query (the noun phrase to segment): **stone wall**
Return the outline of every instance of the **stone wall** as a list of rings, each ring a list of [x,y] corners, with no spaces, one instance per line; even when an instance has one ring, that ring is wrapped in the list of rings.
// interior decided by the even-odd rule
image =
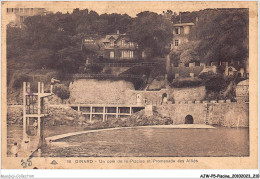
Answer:
[[[248,127],[249,125],[249,103],[239,103],[233,102],[231,103],[219,103],[211,104],[209,110],[209,124],[213,124],[230,127]]]
[[[199,101],[204,100],[206,95],[206,91],[205,86],[199,86],[201,87],[179,88],[173,88],[171,93],[173,97],[174,101]]]
[[[185,124],[185,117],[190,114],[193,118],[193,124],[203,124],[207,123],[211,125],[219,125],[229,127],[249,127],[249,103],[231,103],[201,103],[171,104],[167,104],[161,105],[156,107],[157,112],[166,117],[170,117],[173,121],[173,124]]]
[[[70,97],[69,102],[72,104],[84,104],[82,103],[89,104],[120,104],[139,105],[150,104],[157,105],[161,104],[162,100],[162,95],[166,92],[168,100],[170,98],[172,93],[170,89],[162,89],[159,91],[140,91],[134,90],[134,87],[132,83],[121,80],[119,81],[100,80],[101,81],[91,79],[89,80],[83,79],[81,80],[77,80],[70,84]],[[137,100],[138,95],[139,99]]]
[[[120,81],[98,80],[90,79],[88,80],[84,79],[80,79],[82,80],[73,81],[75,82],[71,83],[69,87],[70,91],[70,102],[80,104],[80,103],[93,104],[127,104],[129,99],[125,96],[125,91],[128,90],[134,90],[134,87],[132,83],[121,80]]]
[[[191,115],[193,117],[194,123],[195,124],[203,124],[205,123],[206,115],[206,109],[205,104],[201,104],[203,103],[199,104],[167,104],[159,106],[156,107],[157,112],[166,117],[169,117],[173,120],[173,124],[184,124],[185,122],[185,118],[187,115]]]
[[[242,81],[237,84],[236,89],[236,97],[237,101],[241,101],[243,102],[247,101],[245,102],[249,101],[249,81],[248,79],[243,81]]]
[[[171,90],[167,89],[162,89],[159,91],[144,91],[130,90],[126,91],[125,96],[129,99],[128,102],[132,104],[137,104],[137,98],[138,94],[140,96],[141,104],[144,105],[154,105],[152,106],[160,105],[162,102],[162,97],[165,92],[166,92],[168,100],[171,96]]]

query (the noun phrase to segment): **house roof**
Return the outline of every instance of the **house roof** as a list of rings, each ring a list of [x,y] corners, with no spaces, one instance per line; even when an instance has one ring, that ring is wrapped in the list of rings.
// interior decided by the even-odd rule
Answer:
[[[241,69],[241,66],[237,63],[232,64],[230,65],[235,68],[237,71]]]
[[[237,86],[242,86],[249,85],[249,80],[247,79],[248,80],[244,80],[238,83]]]
[[[230,67],[229,65],[228,70],[232,69],[232,71],[238,71],[235,67],[231,66]]]
[[[112,34],[110,35],[106,35],[105,40],[104,38],[103,43],[109,43],[111,38],[112,38],[116,41],[117,41],[122,38],[127,38],[128,39],[127,35],[125,34]]]
[[[129,37],[125,34],[121,34],[118,38],[118,39],[115,40],[118,41],[121,39],[126,39],[124,40],[129,41]]]
[[[173,67],[173,73],[180,73],[178,74],[182,77],[190,77],[190,73],[194,73],[195,76],[198,76],[203,69],[205,67],[201,66],[189,67],[182,66],[178,66],[180,67]]]
[[[118,34],[109,34],[111,35],[106,35],[105,40],[104,38],[103,42],[110,42],[110,39],[113,38],[116,40],[117,40],[120,35]]]
[[[182,23],[178,24],[174,24],[173,26],[175,27],[188,26],[194,26],[196,24],[192,23]]]

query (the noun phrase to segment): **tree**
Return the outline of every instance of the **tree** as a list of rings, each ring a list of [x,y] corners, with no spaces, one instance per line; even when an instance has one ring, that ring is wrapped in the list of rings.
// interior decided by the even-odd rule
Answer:
[[[218,62],[219,60],[228,61],[230,62],[232,59],[236,61],[240,61],[242,64],[245,63],[248,57],[248,48],[249,18],[249,14],[248,9],[217,9],[215,10],[207,10],[201,12],[201,17],[205,16],[205,18],[207,14],[207,18],[199,21],[197,25],[198,27],[198,36],[201,40],[198,50],[200,53],[201,58],[208,62]]]
[[[31,44],[29,44],[27,38],[28,40],[28,35],[25,29],[8,26],[7,27],[7,59],[9,59],[13,57],[21,56],[28,47],[29,49]]]
[[[26,30],[29,36],[30,43],[31,43],[33,48],[38,48],[36,49],[43,48],[48,48],[52,50],[59,50],[69,45],[70,43],[68,34],[60,24],[59,21],[62,16],[64,15],[60,14],[49,14],[51,15],[41,16],[33,16],[26,18],[24,22],[26,26]]]
[[[178,49],[171,53],[171,59],[175,62],[179,62],[181,54],[187,50],[192,50],[198,53],[194,56],[198,56],[199,60],[203,62],[208,63],[214,62],[219,63],[219,61],[238,61],[245,65],[248,58],[248,53],[249,15],[248,9],[237,9],[207,9],[199,11],[189,12],[181,12],[178,16],[172,16],[173,23],[180,23],[180,15],[181,13],[181,23],[187,23],[194,22],[196,25],[191,29],[189,38],[190,38],[189,43],[185,43],[185,45],[181,45]]]
[[[141,50],[149,51],[150,52],[149,57],[163,56],[168,53],[167,52],[167,48],[166,47],[170,44],[172,37],[172,32],[171,25],[170,21],[161,15],[159,15],[156,13],[145,11],[145,12],[138,13],[136,18],[134,19],[133,24],[129,27],[129,31],[128,31],[132,39],[139,44]]]
[[[76,47],[70,46],[68,47],[58,51],[56,54],[57,62],[56,60],[55,68],[61,70],[64,74],[71,73],[76,73],[80,66],[84,64],[84,56],[80,48],[81,47]]]

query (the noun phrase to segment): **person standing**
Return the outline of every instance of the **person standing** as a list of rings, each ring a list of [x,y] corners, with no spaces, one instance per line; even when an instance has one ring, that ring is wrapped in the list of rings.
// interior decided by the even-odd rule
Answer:
[[[18,157],[18,149],[17,142],[14,142],[13,147],[12,145],[11,150],[12,156],[17,157]]]
[[[56,82],[59,83],[60,83],[60,80],[58,80],[53,77],[52,79],[51,77],[51,87],[50,91],[52,94],[54,86]]]
[[[33,124],[33,129],[35,137],[37,134],[37,130],[38,126],[37,121],[36,119]]]

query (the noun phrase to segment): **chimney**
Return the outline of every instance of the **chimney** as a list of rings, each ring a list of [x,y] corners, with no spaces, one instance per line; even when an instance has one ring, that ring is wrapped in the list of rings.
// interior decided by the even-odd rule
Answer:
[[[117,34],[119,35],[119,30],[117,30]]]
[[[179,12],[180,19],[179,20],[180,25],[181,23],[181,12]]]

